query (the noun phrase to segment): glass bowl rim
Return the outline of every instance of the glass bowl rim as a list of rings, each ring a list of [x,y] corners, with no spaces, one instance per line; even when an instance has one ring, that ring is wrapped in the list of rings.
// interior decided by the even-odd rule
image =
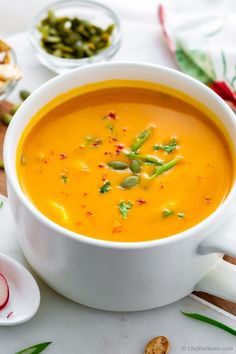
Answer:
[[[101,61],[105,57],[113,54],[119,49],[121,41],[121,23],[119,18],[115,12],[109,7],[97,1],[91,0],[60,0],[52,3],[45,7],[36,15],[31,23],[29,30],[29,39],[31,43],[38,53],[45,57],[50,61],[56,61],[62,65],[67,63],[69,65],[85,63],[90,62],[94,58],[95,60],[101,58]],[[89,57],[72,59],[70,58],[63,58],[57,57],[52,54],[47,53],[40,45],[40,44],[35,37],[35,33],[37,30],[36,26],[40,21],[44,14],[55,7],[65,5],[65,7],[69,7],[71,3],[79,7],[81,5],[88,5],[92,6],[109,14],[113,21],[115,25],[116,29],[116,35],[110,45],[106,48],[102,50],[98,53]]]

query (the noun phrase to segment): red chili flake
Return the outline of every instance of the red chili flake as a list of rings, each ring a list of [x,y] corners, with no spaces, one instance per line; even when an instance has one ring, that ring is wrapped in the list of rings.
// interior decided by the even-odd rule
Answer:
[[[117,224],[114,225],[112,229],[112,233],[121,233],[122,231],[122,225],[121,225],[117,223]]]
[[[146,204],[146,201],[145,200],[140,198],[140,199],[137,200],[138,205],[142,205]]]
[[[123,132],[126,132],[127,130],[126,126],[125,128],[124,126],[122,129]]]
[[[118,150],[120,150],[124,149],[124,145],[122,144],[117,144],[115,145]]]
[[[100,168],[104,168],[106,166],[103,164],[99,164],[98,167]]]
[[[112,141],[117,142],[119,140],[117,138],[113,137],[112,136]]]
[[[120,155],[119,154],[122,152],[120,150],[116,150],[116,154]]]
[[[85,191],[83,194],[84,197],[88,195],[87,191],[86,193]]]
[[[210,204],[212,200],[211,199],[210,197],[206,197],[205,200],[206,204]]]
[[[109,111],[111,112],[108,112],[106,116],[103,118],[111,119],[112,120],[116,120],[118,118],[117,114],[113,111]]]
[[[62,160],[67,158],[67,155],[64,153],[60,153],[59,156],[60,159]]]
[[[7,319],[11,317],[13,317],[11,316],[15,313],[13,312],[11,312],[7,315]]]
[[[101,145],[102,145],[102,139],[96,139],[94,143],[92,143],[92,146],[97,147]]]
[[[104,174],[103,172],[102,177],[102,181],[106,181],[107,177],[107,174]]]
[[[90,218],[94,215],[93,214],[91,211],[86,211],[86,216]]]

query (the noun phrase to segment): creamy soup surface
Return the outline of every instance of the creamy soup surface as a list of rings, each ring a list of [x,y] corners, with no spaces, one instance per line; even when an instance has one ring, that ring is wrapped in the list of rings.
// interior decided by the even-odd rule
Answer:
[[[92,92],[84,93],[68,99],[55,107],[49,102],[48,112],[33,120],[27,128],[19,144],[17,168],[21,186],[25,194],[42,213],[56,223],[77,233],[100,239],[123,242],[154,240],[176,234],[195,225],[207,217],[223,202],[231,187],[233,178],[233,162],[229,144],[221,131],[209,117],[199,109],[170,93],[166,93],[146,87],[132,87],[132,82],[124,82],[115,87],[98,87]]]

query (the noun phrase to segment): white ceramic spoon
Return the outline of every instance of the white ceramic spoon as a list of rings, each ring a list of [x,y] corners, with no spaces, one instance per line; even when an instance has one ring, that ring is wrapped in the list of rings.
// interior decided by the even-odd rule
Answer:
[[[8,256],[0,253],[0,272],[6,280],[9,288],[9,298],[7,304],[0,311],[0,326],[7,326],[19,324],[27,321],[33,317],[37,311],[40,303],[40,294],[38,286],[33,277],[26,268],[22,266],[19,262]],[[4,298],[5,294],[3,277],[0,278],[0,302]],[[3,223],[7,221],[5,219],[6,215],[1,207],[0,210],[0,230]],[[6,199],[0,195],[0,204],[2,200],[6,204]]]
[[[36,282],[32,276],[21,264],[10,257],[2,254],[0,254],[0,273],[4,276],[7,281],[9,288],[9,299],[5,307],[0,310],[0,326],[7,326],[19,324],[25,322],[33,317],[37,311],[40,303],[40,294],[38,286]]]

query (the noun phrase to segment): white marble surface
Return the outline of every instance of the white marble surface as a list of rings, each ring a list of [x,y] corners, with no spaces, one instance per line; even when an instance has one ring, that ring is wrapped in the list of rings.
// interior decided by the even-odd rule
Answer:
[[[189,297],[169,306],[155,310],[136,313],[108,313],[87,308],[74,303],[60,296],[38,280],[41,291],[42,299],[40,308],[36,316],[28,323],[12,328],[0,328],[0,354],[12,354],[17,350],[42,341],[54,341],[44,354],[141,354],[147,341],[156,335],[165,335],[171,340],[171,354],[190,352],[206,352],[217,353],[225,351],[224,347],[231,347],[230,353],[236,353],[236,345],[235,338],[224,332],[214,328],[183,317],[180,313],[181,309],[191,312],[200,312],[217,318],[232,326],[236,326],[233,320],[225,317],[196,302]],[[145,61],[174,67],[174,62],[164,45],[154,18],[150,21],[137,22],[130,14],[130,18],[122,18],[124,36],[121,49],[114,60],[130,60]],[[18,34],[9,39],[16,50],[21,64],[24,76],[18,87],[26,88],[32,90],[54,75],[39,64],[33,55],[25,34]],[[26,264],[16,240],[16,233],[5,201],[5,205],[0,211],[0,252],[4,252]],[[11,97],[16,101],[18,89]],[[133,41],[134,36],[138,39]]]

